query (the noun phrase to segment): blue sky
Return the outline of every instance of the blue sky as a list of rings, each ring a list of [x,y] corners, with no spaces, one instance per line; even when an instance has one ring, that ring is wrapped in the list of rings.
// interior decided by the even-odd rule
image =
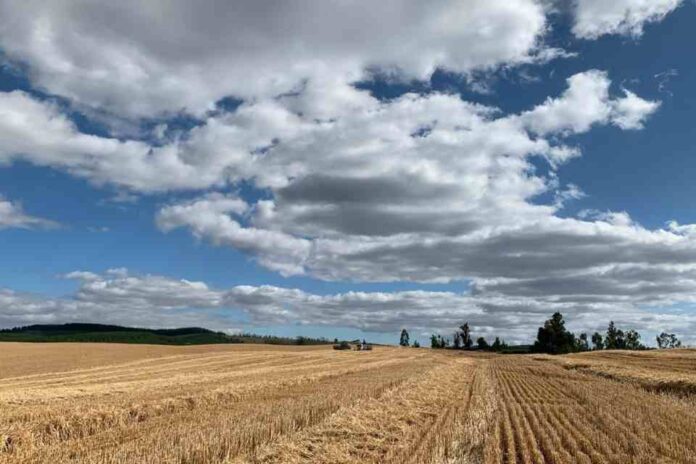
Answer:
[[[364,16],[345,14],[338,5],[302,6],[300,12],[326,27],[308,25],[298,16],[268,10],[257,16],[252,1],[233,13],[245,25],[226,27],[211,9],[188,17],[186,2],[176,2],[169,16],[94,3],[88,11],[47,6],[34,9],[9,1],[0,2],[0,21],[13,22],[0,33],[0,203],[0,326],[40,322],[99,321],[152,326],[194,325],[288,335],[358,336],[393,343],[404,325],[423,340],[432,331],[447,333],[467,319],[480,334],[527,342],[550,311],[562,310],[574,330],[598,330],[612,318],[643,331],[645,339],[665,329],[693,341],[696,315],[690,307],[696,285],[695,182],[696,160],[691,128],[696,117],[696,65],[692,58],[696,4],[667,0],[653,3],[625,0],[609,6],[588,0],[574,4],[520,0],[513,2],[443,2],[424,11],[397,0]],[[342,35],[344,31],[360,31],[361,41]],[[502,33],[476,35],[485,26]]]

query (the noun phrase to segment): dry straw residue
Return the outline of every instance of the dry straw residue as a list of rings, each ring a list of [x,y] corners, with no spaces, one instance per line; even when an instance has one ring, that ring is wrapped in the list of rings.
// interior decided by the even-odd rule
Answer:
[[[606,352],[558,357],[466,354],[436,350],[382,347],[370,352],[335,351],[328,347],[209,346],[199,347],[135,347],[120,345],[60,345],[2,344],[3,356],[0,360],[0,463],[170,463],[185,464],[236,463],[483,463],[487,464],[596,463],[693,463],[696,455],[696,405],[692,398],[696,352],[687,350],[642,353]]]

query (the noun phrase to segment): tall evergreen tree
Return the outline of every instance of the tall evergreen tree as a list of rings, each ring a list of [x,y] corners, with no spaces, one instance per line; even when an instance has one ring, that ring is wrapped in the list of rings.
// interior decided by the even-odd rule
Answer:
[[[617,345],[617,334],[618,330],[616,329],[614,321],[610,321],[609,325],[607,329],[605,340],[605,345],[607,349],[616,349]]]
[[[610,321],[607,331],[605,339],[605,345],[606,349],[624,349],[626,344],[625,341],[625,336],[624,332],[616,327],[614,322]]]
[[[576,350],[576,345],[575,336],[565,328],[565,323],[560,312],[555,312],[551,318],[544,323],[544,326],[539,328],[537,338],[533,346],[532,351],[553,354],[562,354],[572,352]]]
[[[409,340],[409,336],[408,332],[405,328],[401,330],[400,341],[400,346],[408,347],[410,343]]]
[[[467,350],[471,348],[473,344],[468,323],[468,322],[460,326],[461,332],[462,343],[462,347]]]

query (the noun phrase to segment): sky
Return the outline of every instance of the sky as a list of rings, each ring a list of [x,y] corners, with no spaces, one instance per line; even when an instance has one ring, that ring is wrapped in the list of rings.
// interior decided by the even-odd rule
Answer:
[[[449,334],[467,320],[475,336],[500,337],[511,343],[529,343],[550,313],[561,311],[573,331],[601,332],[612,319],[621,327],[637,329],[649,345],[662,330],[675,333],[687,343],[696,344],[696,147],[691,133],[696,116],[696,65],[692,56],[696,3],[689,0],[550,0],[324,1],[205,1],[0,0],[0,327],[81,321],[152,327],[201,326],[224,331],[366,339],[395,344],[402,327],[423,342],[433,333]]]

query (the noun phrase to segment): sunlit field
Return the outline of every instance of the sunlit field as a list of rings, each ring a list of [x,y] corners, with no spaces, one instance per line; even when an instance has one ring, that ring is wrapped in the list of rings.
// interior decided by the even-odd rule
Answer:
[[[696,406],[692,394],[695,383],[696,351],[674,350],[659,352],[603,352],[559,357],[481,354],[422,349],[377,347],[372,351],[336,351],[328,347],[291,347],[252,345],[221,345],[181,347],[134,345],[1,343],[0,348],[0,463],[525,463],[693,463],[696,452]]]

